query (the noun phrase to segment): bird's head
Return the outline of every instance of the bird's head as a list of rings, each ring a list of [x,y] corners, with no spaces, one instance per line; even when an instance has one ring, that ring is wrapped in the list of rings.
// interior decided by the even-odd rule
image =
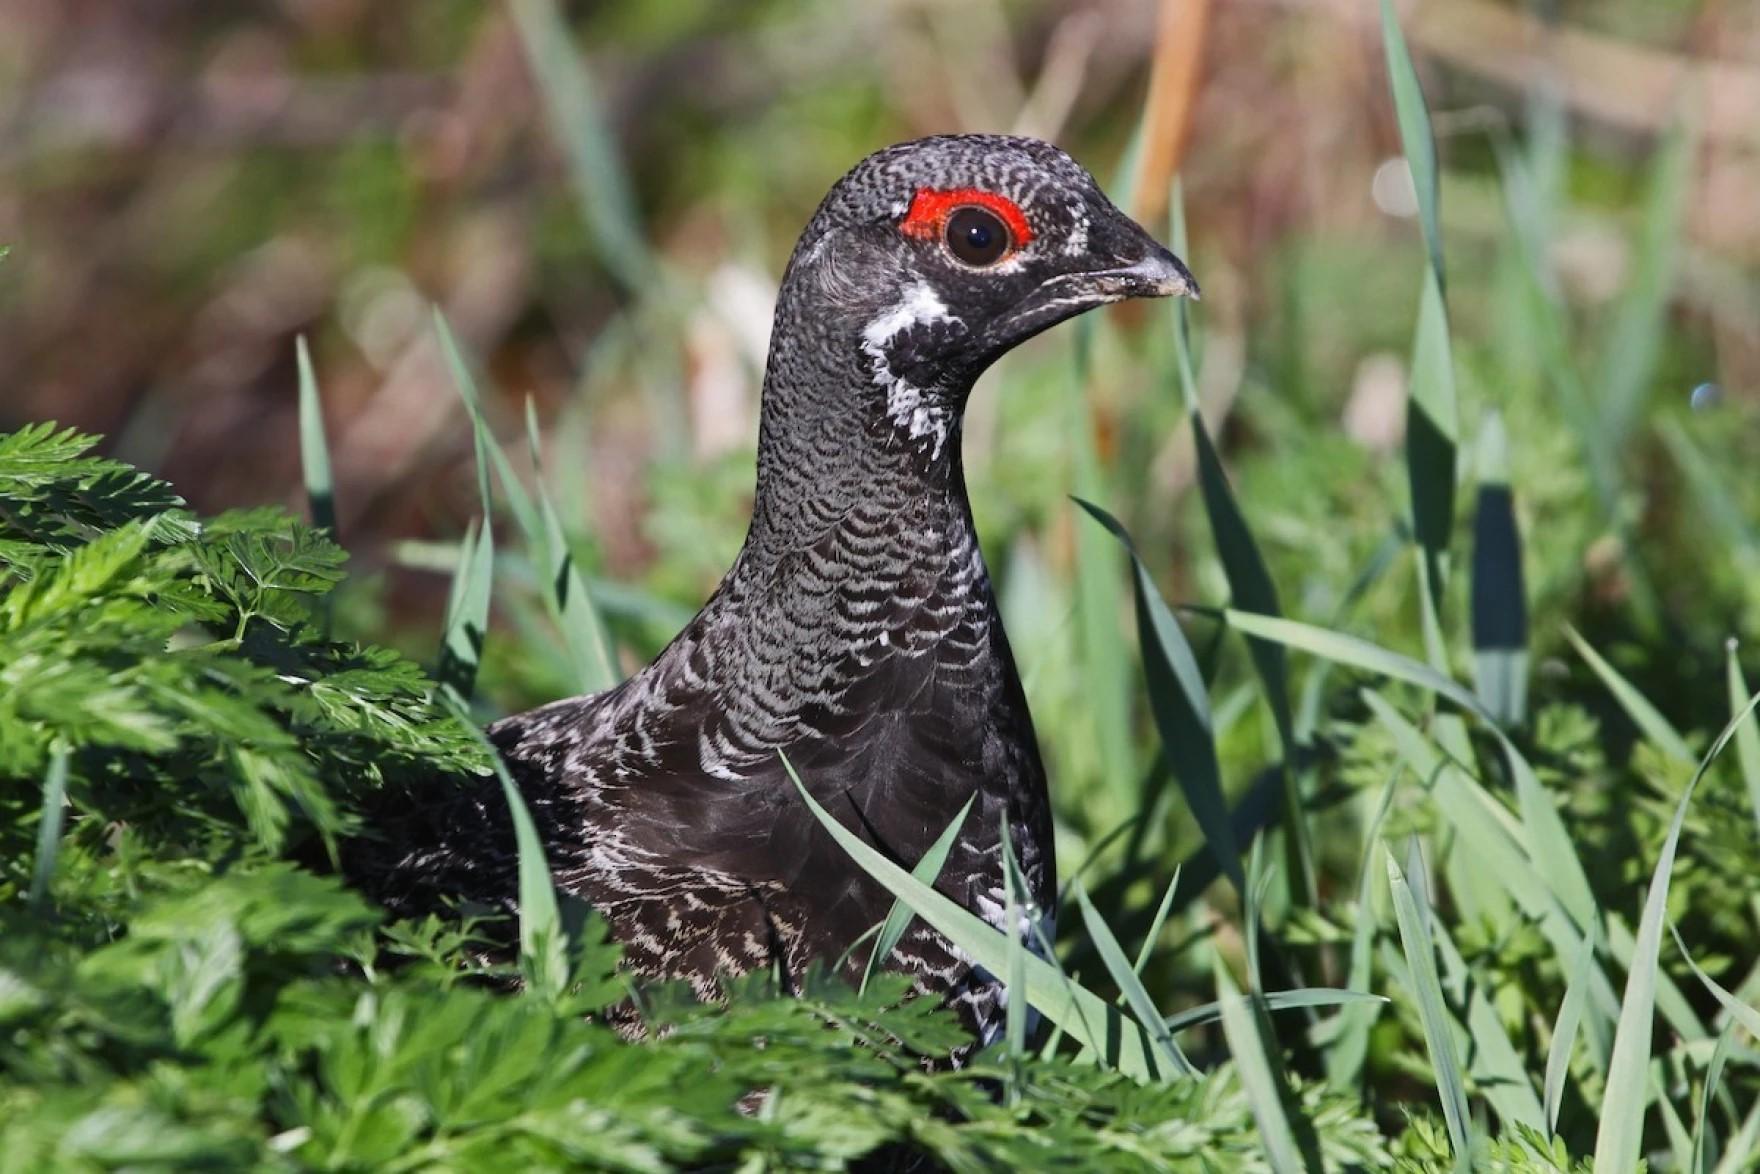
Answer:
[[[1090,174],[1063,151],[1042,141],[1011,136],[959,135],[926,138],[885,149],[863,160],[832,188],[805,231],[790,262],[781,310],[795,333],[853,352],[883,413],[914,442],[939,454],[974,379],[995,359],[1027,338],[1095,306],[1128,298],[1198,294],[1197,285],[1183,263],[1108,200]]]

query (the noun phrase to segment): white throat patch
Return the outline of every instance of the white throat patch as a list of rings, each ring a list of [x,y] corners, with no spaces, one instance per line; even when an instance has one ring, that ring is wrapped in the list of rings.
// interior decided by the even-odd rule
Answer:
[[[932,456],[938,458],[951,430],[951,412],[926,396],[922,390],[892,372],[886,354],[886,345],[901,332],[913,326],[933,321],[954,321],[946,306],[928,284],[918,283],[908,288],[896,305],[869,323],[863,332],[862,348],[870,356],[874,383],[886,390],[887,414],[897,428],[911,440],[928,440],[932,445]]]

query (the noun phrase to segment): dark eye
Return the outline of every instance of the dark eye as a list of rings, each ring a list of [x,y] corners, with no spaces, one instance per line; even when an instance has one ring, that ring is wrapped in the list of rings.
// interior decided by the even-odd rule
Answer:
[[[994,264],[1004,256],[1010,246],[1010,235],[1006,226],[998,216],[985,208],[974,206],[966,206],[956,209],[946,221],[945,238],[948,247],[959,260],[976,267],[986,267]]]

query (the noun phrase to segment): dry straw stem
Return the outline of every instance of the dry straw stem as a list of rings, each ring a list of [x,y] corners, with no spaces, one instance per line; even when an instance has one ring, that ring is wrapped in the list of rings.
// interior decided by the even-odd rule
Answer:
[[[1129,207],[1141,223],[1153,223],[1165,216],[1172,178],[1179,172],[1189,134],[1201,76],[1202,59],[1212,0],[1161,0],[1149,91],[1144,112],[1142,144],[1143,155],[1133,190],[1129,194]]]

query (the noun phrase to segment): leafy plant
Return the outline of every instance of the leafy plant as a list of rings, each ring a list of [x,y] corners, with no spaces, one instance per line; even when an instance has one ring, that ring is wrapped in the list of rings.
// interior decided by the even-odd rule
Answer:
[[[86,453],[90,439],[44,426],[1,438],[0,502],[6,557],[0,596],[7,871],[0,894],[0,1168],[519,1168],[580,1165],[637,1171],[749,1161],[818,1165],[909,1146],[960,1168],[1108,1160],[1149,1169],[1175,1168],[1230,1150],[1252,1165],[1251,1112],[1225,1069],[1186,1090],[1151,1094],[1126,1077],[1055,1055],[925,1074],[920,1057],[947,1054],[967,1038],[955,1019],[927,1001],[904,998],[909,980],[876,971],[861,992],[820,972],[788,999],[763,974],[732,983],[724,1006],[703,1006],[667,986],[642,992],[648,1034],[632,1041],[592,1018],[629,995],[604,926],[590,918],[563,943],[537,842],[521,846],[536,868],[522,940],[528,993],[509,992],[475,921],[391,923],[307,851],[360,831],[360,801],[389,778],[434,787],[496,765],[457,707],[418,667],[388,651],[324,639],[315,623],[344,558],[323,535],[272,509],[196,519],[165,486]],[[1382,1163],[1381,1138],[1333,1095],[1311,1087],[1303,1094],[1337,1122],[1325,1135],[1337,1152]],[[1006,1108],[986,1088],[1006,1076],[1018,1093]],[[736,1107],[755,1094],[764,1104],[754,1115]]]

